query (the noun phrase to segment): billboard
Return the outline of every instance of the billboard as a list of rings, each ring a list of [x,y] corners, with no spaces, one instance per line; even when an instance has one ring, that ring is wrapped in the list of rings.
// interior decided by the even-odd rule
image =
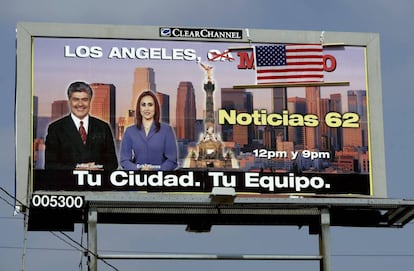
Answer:
[[[74,197],[61,199],[80,205],[78,196],[99,192],[157,192],[208,193],[218,187],[234,189],[235,193],[301,195],[386,197],[386,188],[378,34],[333,32],[134,26],[81,25],[21,23],[17,28],[16,155],[16,196],[21,203],[28,203],[39,190],[59,194],[65,192]],[[87,139],[77,132],[87,115]],[[31,204],[41,205],[42,198],[37,195]],[[93,94],[84,91],[89,87]]]

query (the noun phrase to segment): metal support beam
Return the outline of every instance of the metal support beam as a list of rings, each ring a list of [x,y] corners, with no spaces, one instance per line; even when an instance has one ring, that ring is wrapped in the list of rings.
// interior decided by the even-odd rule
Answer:
[[[319,248],[320,254],[322,258],[320,265],[320,270],[323,271],[331,271],[331,259],[330,238],[330,214],[328,209],[322,209],[321,212],[321,229],[319,235]]]
[[[330,226],[402,227],[414,218],[414,201],[385,199],[343,198],[290,198],[237,196],[231,204],[227,200],[222,204],[212,204],[212,199],[209,195],[197,194],[186,195],[145,193],[123,194],[95,194],[88,195],[88,212],[87,230],[88,234],[88,271],[97,271],[97,260],[115,259],[159,260],[315,260],[320,262],[320,271],[331,271],[331,259]],[[201,222],[208,226],[215,225],[284,225],[309,226],[309,234],[319,234],[319,255],[241,255],[179,254],[145,254],[111,255],[99,255],[97,247],[97,231],[98,215],[99,223],[166,224],[181,224],[188,225]],[[224,193],[216,193],[221,197]]]
[[[274,260],[281,261],[283,260],[290,261],[294,260],[299,261],[321,261],[323,256],[303,255],[262,255],[240,254],[142,254],[112,255],[108,254],[106,255],[100,254],[98,259],[134,260],[132,259],[139,260],[263,260],[261,261],[270,260]]]
[[[98,261],[97,254],[97,210],[95,209],[90,209],[88,213],[88,226],[87,241],[88,253],[87,251],[88,257],[88,271],[97,271],[97,259]]]

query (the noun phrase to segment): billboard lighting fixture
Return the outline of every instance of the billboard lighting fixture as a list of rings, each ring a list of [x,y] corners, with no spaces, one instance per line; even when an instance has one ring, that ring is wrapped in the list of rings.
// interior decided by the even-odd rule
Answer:
[[[236,193],[234,188],[230,187],[214,187],[210,195],[211,203],[218,204],[224,203],[227,204],[233,204],[236,197]]]
[[[189,232],[198,233],[207,233],[211,231],[212,225],[211,223],[204,221],[200,221],[202,222],[197,222],[189,223],[186,227],[185,231]]]
[[[236,193],[234,188],[222,187],[214,187],[211,192],[209,197],[212,204],[233,204],[236,197]],[[188,232],[203,233],[210,232],[211,230],[212,224],[208,221],[202,219],[190,223],[187,225],[185,230]]]

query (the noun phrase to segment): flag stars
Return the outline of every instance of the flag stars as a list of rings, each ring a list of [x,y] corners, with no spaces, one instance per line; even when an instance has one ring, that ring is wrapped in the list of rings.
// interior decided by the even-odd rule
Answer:
[[[260,66],[279,66],[286,65],[286,49],[285,45],[274,45],[272,46],[258,46],[256,49],[256,53],[258,61],[257,65]]]
[[[319,82],[323,81],[323,73],[324,69],[323,64],[323,49],[321,44],[274,44],[270,45],[263,45],[255,47],[256,82],[258,84],[286,83],[301,82]]]

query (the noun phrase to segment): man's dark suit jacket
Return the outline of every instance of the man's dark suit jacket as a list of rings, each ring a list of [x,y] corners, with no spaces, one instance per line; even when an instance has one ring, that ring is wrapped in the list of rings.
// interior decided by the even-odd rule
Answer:
[[[50,124],[48,128],[48,133],[46,138],[45,161],[45,169],[74,169],[78,163],[83,163],[94,162],[99,165],[103,165],[104,170],[112,170],[118,168],[118,162],[115,150],[114,142],[111,130],[108,124],[96,118],[89,116],[87,143],[83,145],[81,137],[70,115],[68,115]]]

